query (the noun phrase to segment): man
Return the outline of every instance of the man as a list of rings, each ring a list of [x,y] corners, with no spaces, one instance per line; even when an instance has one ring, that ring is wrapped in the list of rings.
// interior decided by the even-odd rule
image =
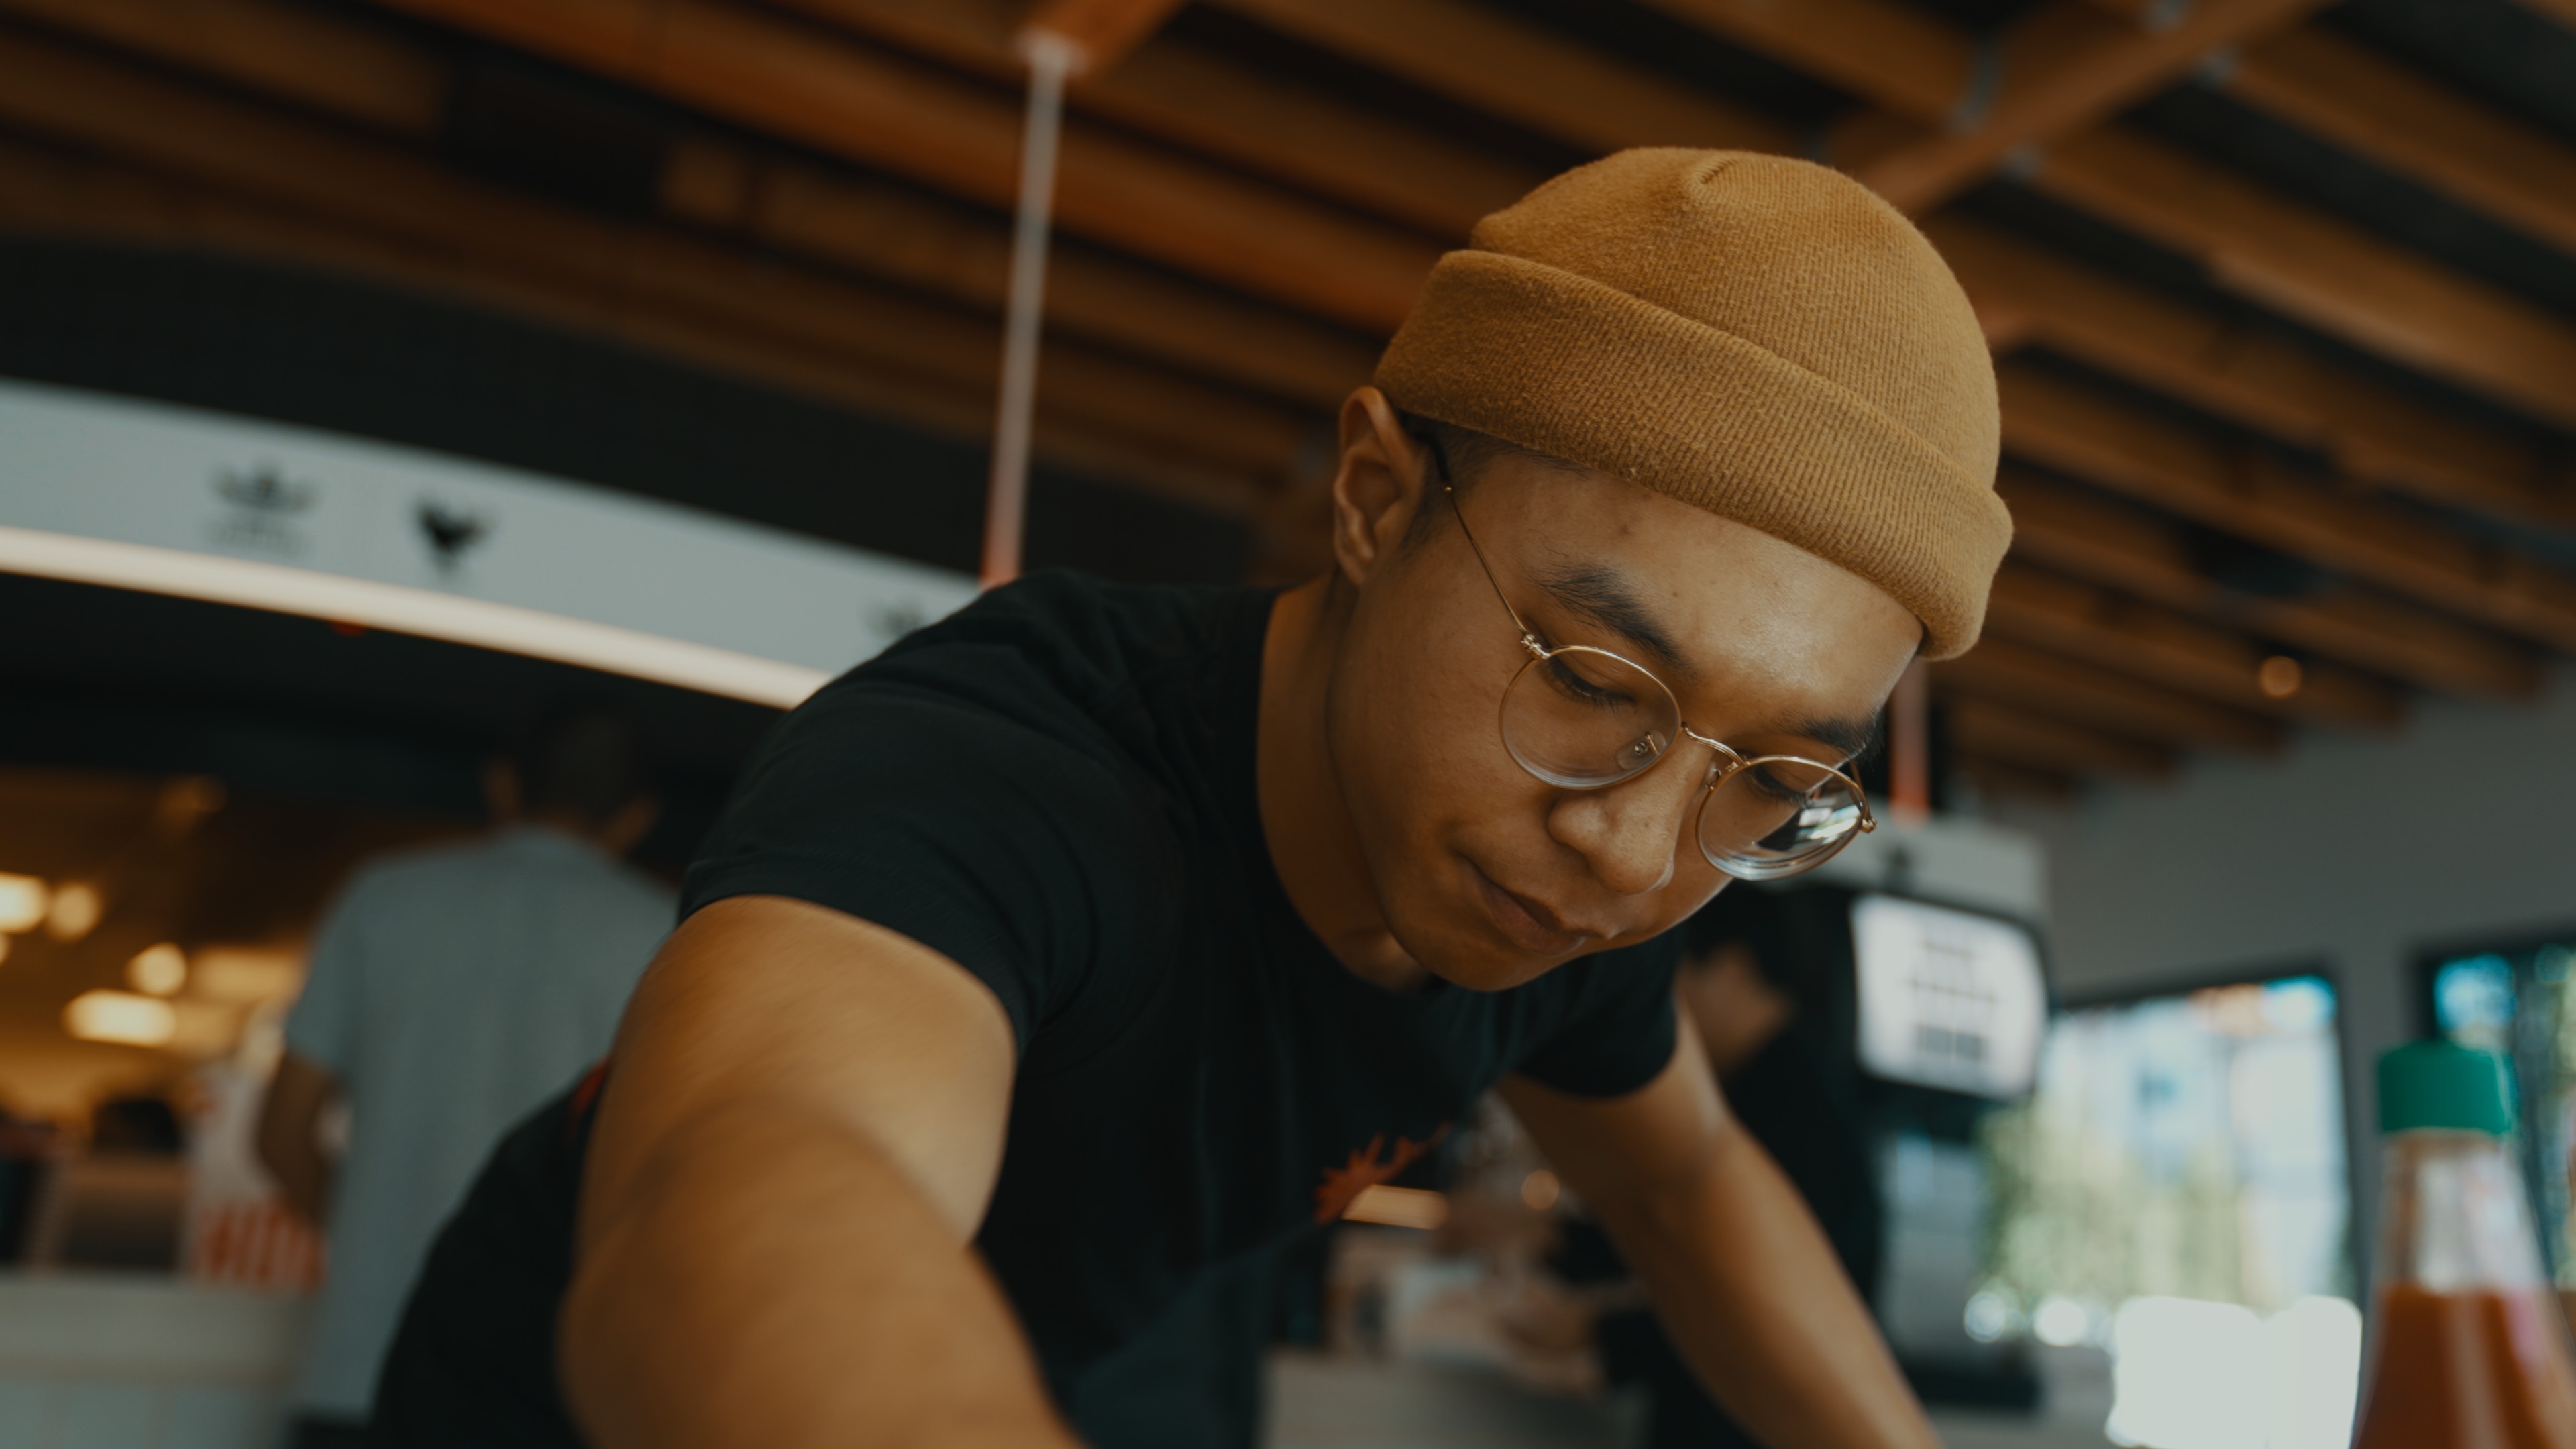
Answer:
[[[1847,1050],[1838,1054],[1828,1041],[1835,994],[1815,958],[1819,947],[1799,941],[1786,901],[1777,893],[1745,889],[1722,895],[1685,924],[1677,994],[1684,1011],[1705,1044],[1708,1061],[1743,1127],[1771,1154],[1815,1216],[1848,1274],[1865,1298],[1875,1293],[1882,1246],[1882,1212]]]
[[[1862,1124],[1816,1021],[1824,994],[1810,955],[1799,949],[1781,896],[1755,888],[1724,892],[1685,924],[1677,993],[1684,1013],[1699,1035],[1727,1102],[1748,1134],[1767,1151],[1819,1222],[1843,1267],[1865,1299],[1874,1291],[1881,1251],[1882,1215]],[[1644,1443],[1651,1449],[1759,1449],[1759,1441],[1714,1403],[1649,1313],[1612,1313],[1597,1324],[1597,1343],[1612,1379],[1641,1381],[1651,1394]],[[1626,1275],[1590,1224],[1576,1223],[1567,1229],[1566,1268],[1571,1276]]]
[[[397,1444],[1060,1446],[1080,1441],[1059,1410],[1201,1279],[1321,1223],[1420,1156],[1494,1083],[1617,1239],[1699,1373],[1754,1429],[1783,1446],[1927,1446],[1935,1442],[1811,1218],[1722,1106],[1693,1036],[1676,1030],[1668,959],[1637,951],[1737,875],[1775,876],[1813,865],[1868,818],[1842,773],[1905,666],[1970,644],[2010,525],[1991,489],[1997,428],[1991,371],[1972,312],[1936,255],[1899,215],[1845,177],[1800,162],[1735,153],[1641,150],[1579,168],[1490,219],[1439,265],[1377,374],[1342,406],[1329,576],[1288,592],[1122,588],[1044,575],[996,592],[823,690],[770,739],[684,889],[684,921],[637,992],[607,1071],[512,1135],[434,1251],[387,1367],[379,1426]]]
[[[262,1108],[257,1147],[295,1210],[327,1228],[328,1270],[294,1396],[300,1446],[361,1443],[380,1364],[411,1282],[437,1230],[505,1130],[606,1048],[630,991],[672,922],[672,899],[661,885],[620,861],[655,818],[636,735],[616,719],[570,715],[535,731],[487,771],[486,788],[501,828],[483,839],[390,857],[361,868],[328,912],[314,941],[307,982],[286,1026],[287,1051]],[[334,1100],[346,1100],[353,1119],[346,1156],[336,1170],[316,1142],[319,1119]]]

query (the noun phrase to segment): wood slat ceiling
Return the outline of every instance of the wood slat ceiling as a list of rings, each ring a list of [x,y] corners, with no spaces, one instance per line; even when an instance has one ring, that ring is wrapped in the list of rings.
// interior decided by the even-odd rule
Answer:
[[[2576,15],[2565,0],[1598,0],[1198,0],[1070,90],[1039,409],[1042,456],[1253,521],[1283,576],[1320,557],[1317,440],[1438,257],[1478,218],[1563,166],[1629,144],[1703,144],[1813,155],[1843,167],[1919,218],[1963,281],[1998,355],[2016,546],[1997,588],[1987,646],[1934,674],[1960,772],[1995,789],[2061,789],[2089,777],[2157,778],[2191,752],[2273,753],[2294,729],[2390,730],[2419,694],[2528,699],[2576,626]],[[969,438],[989,419],[1019,126],[1011,0],[0,0],[0,230],[256,254],[396,282],[584,329]],[[1169,6],[1057,1],[1110,28]]]

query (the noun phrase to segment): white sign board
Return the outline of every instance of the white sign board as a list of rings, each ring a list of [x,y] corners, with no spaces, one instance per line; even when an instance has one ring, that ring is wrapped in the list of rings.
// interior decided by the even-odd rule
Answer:
[[[2004,1100],[2024,1095],[2032,1088],[2046,1017],[2045,983],[2035,944],[2028,930],[2005,920],[1891,896],[1871,894],[1855,899],[1851,917],[1858,985],[1858,1047],[1862,1067],[1881,1078]]]
[[[0,381],[0,569],[329,617],[536,655],[784,704],[975,595],[965,575],[623,493],[426,452],[259,420],[13,381]]]

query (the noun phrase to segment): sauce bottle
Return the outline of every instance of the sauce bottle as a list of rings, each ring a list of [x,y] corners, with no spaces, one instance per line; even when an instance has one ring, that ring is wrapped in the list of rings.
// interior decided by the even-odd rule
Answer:
[[[2385,1177],[2375,1272],[2374,1338],[2366,1399],[2354,1449],[2576,1449],[2576,1366],[2565,1323],[2541,1264],[2520,1172],[2512,1155],[2513,1104],[2502,1058],[2445,1042],[2419,1042],[2388,1051],[2377,1066]]]

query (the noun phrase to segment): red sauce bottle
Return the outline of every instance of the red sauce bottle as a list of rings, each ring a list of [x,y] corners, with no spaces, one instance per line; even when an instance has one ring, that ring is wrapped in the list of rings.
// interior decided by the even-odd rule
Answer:
[[[2378,1077],[2386,1175],[2376,1264],[2371,1359],[2356,1449],[2576,1449],[2576,1354],[2541,1262],[2521,1178],[2512,1153],[2513,1111],[2502,1059],[2445,1042],[2422,1042],[2395,1049],[2380,1059]]]

